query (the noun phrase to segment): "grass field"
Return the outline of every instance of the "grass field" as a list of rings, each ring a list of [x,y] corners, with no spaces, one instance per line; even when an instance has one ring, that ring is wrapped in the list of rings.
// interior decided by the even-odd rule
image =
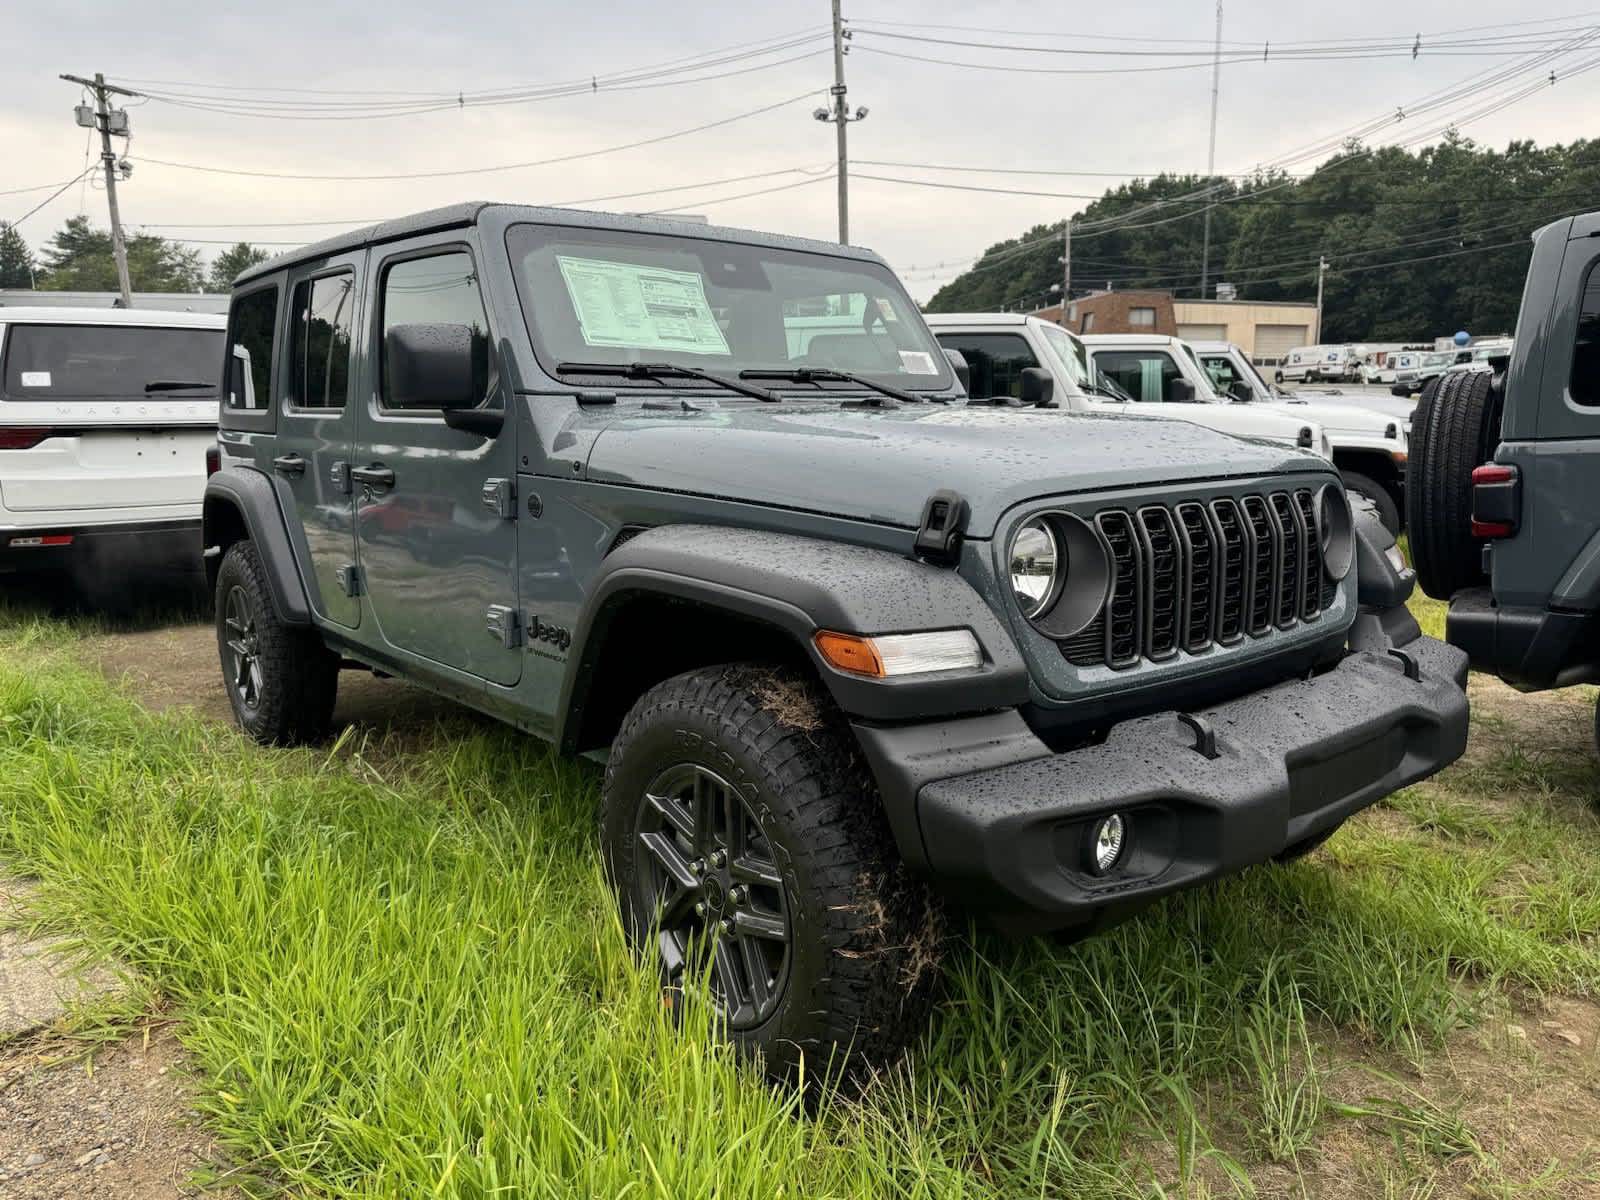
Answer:
[[[1524,699],[1493,683],[1475,683],[1475,744],[1463,764],[1359,817],[1312,857],[1174,899],[1104,936],[1071,946],[959,930],[947,952],[941,1004],[926,1041],[860,1099],[803,1111],[791,1096],[767,1089],[691,1017],[681,1029],[663,1012],[654,978],[629,960],[596,854],[597,770],[553,759],[534,740],[464,717],[404,738],[357,726],[321,751],[266,752],[189,711],[152,714],[84,661],[89,627],[14,610],[0,613],[0,856],[42,881],[45,919],[132,964],[153,983],[202,1076],[200,1105],[247,1183],[311,1196],[980,1197],[1600,1195],[1600,870],[1600,778],[1589,742],[1593,689]]]

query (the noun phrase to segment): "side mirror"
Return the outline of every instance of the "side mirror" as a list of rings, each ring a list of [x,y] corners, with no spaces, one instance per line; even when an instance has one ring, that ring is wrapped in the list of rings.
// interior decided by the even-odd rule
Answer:
[[[1237,402],[1249,402],[1253,400],[1253,391],[1245,380],[1236,380],[1229,386],[1229,392]]]
[[[1181,378],[1176,378],[1170,381],[1168,390],[1167,401],[1174,403],[1193,403],[1196,398],[1196,389],[1191,381]]]
[[[1021,399],[1024,405],[1042,408],[1053,408],[1057,407],[1053,397],[1054,379],[1044,368],[1031,367],[1021,370]]]
[[[945,346],[944,354],[954,371],[963,392],[970,394],[970,367],[964,355],[959,351]]]
[[[504,425],[503,411],[482,409],[487,372],[486,345],[466,324],[410,324],[392,327],[385,335],[385,366],[389,403],[397,408],[434,409],[442,411],[447,427],[494,437]]]

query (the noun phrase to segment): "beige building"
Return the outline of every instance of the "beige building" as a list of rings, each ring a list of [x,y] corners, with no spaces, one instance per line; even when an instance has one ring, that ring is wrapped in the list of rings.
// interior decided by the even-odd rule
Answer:
[[[1294,348],[1315,344],[1318,336],[1316,306],[1309,302],[1275,302],[1236,300],[1196,300],[1174,299],[1174,305],[1178,336],[1190,341],[1227,341],[1237,344],[1257,364],[1275,363]]]

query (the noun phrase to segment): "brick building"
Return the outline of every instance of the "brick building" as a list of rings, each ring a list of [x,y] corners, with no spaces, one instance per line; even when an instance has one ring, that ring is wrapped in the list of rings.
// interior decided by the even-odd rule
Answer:
[[[1065,327],[1080,334],[1105,333],[1150,333],[1172,336],[1179,334],[1173,295],[1164,291],[1129,290],[1093,293],[1069,302]],[[1033,314],[1042,319],[1060,324],[1060,306],[1056,305]]]

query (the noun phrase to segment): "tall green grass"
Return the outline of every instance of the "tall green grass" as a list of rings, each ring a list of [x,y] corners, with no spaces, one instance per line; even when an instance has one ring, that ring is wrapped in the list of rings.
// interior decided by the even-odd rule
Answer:
[[[150,716],[62,657],[60,626],[0,624],[0,853],[42,879],[45,910],[146,974],[169,999],[202,1079],[201,1110],[246,1179],[334,1196],[1115,1197],[1241,1190],[1256,1158],[1294,1158],[1331,1119],[1322,1101],[1307,1028],[1328,1024],[1385,1052],[1419,1056],[1467,1020],[1482,989],[1595,989],[1594,885],[1577,877],[1578,856],[1600,849],[1600,831],[1569,813],[1570,861],[1541,881],[1509,837],[1355,825],[1306,863],[1266,868],[1172,900],[1103,936],[1072,946],[970,934],[951,949],[941,1007],[924,1043],[859,1101],[825,1103],[814,1113],[766,1086],[717,1042],[698,1005],[679,1024],[665,1013],[653,977],[627,954],[596,856],[597,773],[510,731],[451,725],[423,751],[371,758],[349,743],[326,751],[267,752],[187,715]],[[1251,1130],[1241,1144],[1218,1137],[1223,1126]]]

